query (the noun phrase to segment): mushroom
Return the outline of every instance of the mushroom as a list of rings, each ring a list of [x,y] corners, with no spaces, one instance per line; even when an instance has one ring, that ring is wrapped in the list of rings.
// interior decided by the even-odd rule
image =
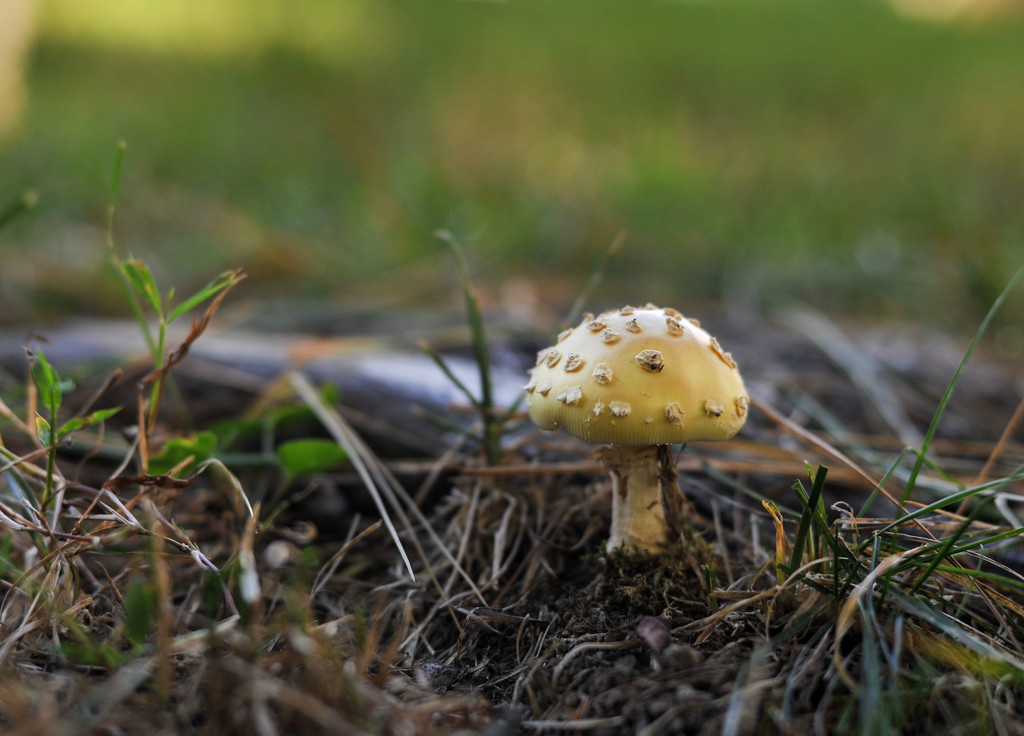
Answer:
[[[749,402],[736,362],[695,320],[688,320],[677,311],[648,305],[642,308],[625,307],[595,316],[588,314],[578,326],[561,332],[555,345],[541,351],[525,389],[530,418],[543,430],[562,428],[586,442],[609,444],[601,459],[612,472],[613,504],[609,551],[624,547],[659,555],[670,542],[666,518],[663,485],[675,484],[676,476],[668,446],[693,441],[724,440],[733,437],[745,423]]]

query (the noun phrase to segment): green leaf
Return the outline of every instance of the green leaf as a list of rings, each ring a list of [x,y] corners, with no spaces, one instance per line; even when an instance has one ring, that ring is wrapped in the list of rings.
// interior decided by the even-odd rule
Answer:
[[[76,417],[61,425],[58,433],[61,438],[71,433],[94,425],[102,422],[119,412],[122,407],[115,407],[96,411],[84,417]]]
[[[161,452],[151,457],[149,465],[149,472],[157,474],[166,473],[188,459],[193,459],[187,467],[206,460],[212,457],[217,444],[216,435],[210,431],[203,431],[189,437],[172,438],[165,443]]]
[[[238,282],[238,274],[234,271],[225,271],[198,292],[173,309],[167,321],[172,322],[182,315],[223,290]]]
[[[157,604],[155,590],[151,584],[141,583],[132,586],[124,596],[126,620],[126,634],[131,643],[136,646],[141,645],[152,630],[155,624],[157,613]]]
[[[42,402],[52,417],[55,416],[60,407],[64,392],[74,389],[74,383],[70,380],[62,380],[57,372],[46,358],[42,350],[36,350],[32,367],[32,374]]]
[[[129,655],[106,642],[82,637],[77,640],[61,642],[58,648],[62,655],[72,662],[92,667],[98,667],[106,669],[115,669],[124,665],[132,659]]]
[[[285,442],[277,448],[277,455],[280,462],[289,475],[296,476],[310,475],[330,469],[347,460],[347,454],[337,443],[331,440],[315,438],[308,438]]]
[[[135,260],[121,262],[121,268],[132,287],[150,306],[158,315],[162,313],[161,299],[158,288],[152,273],[144,262]]]
[[[36,436],[40,443],[44,445],[48,445],[52,444],[55,438],[53,437],[51,425],[42,415],[36,415]]]
[[[229,446],[240,438],[252,438],[292,430],[292,434],[303,432],[302,427],[315,419],[315,415],[308,405],[290,403],[274,407],[257,417],[228,418],[215,423],[210,428],[218,437],[219,445],[222,449]],[[336,387],[330,384],[325,384],[320,391],[321,400],[328,405],[338,404],[340,393]]]

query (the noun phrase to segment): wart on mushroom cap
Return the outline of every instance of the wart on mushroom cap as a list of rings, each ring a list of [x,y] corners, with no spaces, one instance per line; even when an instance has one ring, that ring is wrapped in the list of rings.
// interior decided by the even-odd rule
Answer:
[[[569,329],[560,334],[556,345],[540,352],[525,389],[531,420],[548,431],[561,427],[585,441],[618,446],[602,456],[613,477],[613,512],[608,549],[625,548],[660,553],[669,540],[662,495],[662,480],[676,476],[667,451],[655,451],[658,446],[702,440],[721,440],[733,437],[746,421],[749,401],[734,359],[694,320],[688,320],[675,310],[646,306],[585,316],[579,329]]]

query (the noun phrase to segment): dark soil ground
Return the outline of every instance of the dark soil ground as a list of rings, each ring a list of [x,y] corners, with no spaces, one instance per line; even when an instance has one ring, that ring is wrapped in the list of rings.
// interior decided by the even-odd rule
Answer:
[[[502,464],[485,466],[478,448],[433,420],[471,427],[474,414],[452,403],[393,324],[387,341],[347,333],[344,340],[240,329],[202,338],[176,373],[180,405],[168,408],[165,435],[209,427],[226,418],[257,416],[294,400],[294,380],[283,378],[301,354],[303,376],[338,387],[341,419],[368,445],[364,457],[410,561],[407,566],[354,465],[293,479],[257,462],[266,434],[234,444],[226,462],[265,523],[255,528],[225,473],[210,466],[188,487],[150,480],[120,489],[126,504],[164,534],[123,535],[75,553],[71,578],[34,614],[7,574],[0,721],[9,733],[444,733],[738,734],[759,733],[1024,733],[1023,672],[1013,670],[1010,643],[1022,632],[1019,620],[984,632],[1012,662],[1001,677],[985,677],[936,646],[934,622],[894,606],[871,607],[878,628],[836,625],[850,596],[831,596],[825,577],[780,587],[775,564],[776,531],[762,501],[800,510],[794,483],[811,488],[806,467],[829,466],[823,506],[830,523],[846,515],[848,540],[893,517],[895,507],[879,498],[861,514],[873,487],[906,446],[920,443],[968,341],[891,326],[848,325],[841,331],[818,315],[796,312],[779,320],[722,314],[702,319],[738,359],[754,402],[746,429],[734,441],[678,449],[679,488],[694,507],[682,547],[662,559],[605,555],[611,485],[589,447],[569,437],[535,430],[518,414],[507,423]],[[1000,444],[1020,394],[1019,368],[982,347],[962,378],[930,448],[937,467],[915,490],[916,501],[929,502],[948,490],[939,482],[1008,476],[1024,461],[1024,448],[1011,436]],[[49,337],[48,354],[56,365],[98,365],[96,354],[74,356],[84,343],[139,376],[114,327],[82,325]],[[514,395],[545,336],[502,325],[494,342],[498,394]],[[62,454],[65,476],[96,488],[111,474],[117,452],[93,454],[75,445]],[[137,589],[156,592],[153,628],[141,646],[129,644],[131,597]],[[24,370],[15,336],[1,344],[7,390]],[[274,437],[324,435],[323,423],[306,415]],[[456,363],[467,350],[444,327],[429,335]],[[976,604],[954,594],[950,583],[949,610],[979,628]],[[133,406],[135,382],[124,377],[104,400]],[[31,547],[10,532],[8,559],[28,568]],[[993,561],[1019,568],[1022,549],[1012,545],[993,550]],[[219,571],[199,566],[190,546],[165,541],[188,539]],[[4,431],[4,442],[15,453],[29,450]],[[898,471],[885,487],[897,498],[902,490]],[[789,543],[798,528],[794,516],[784,526]],[[1012,519],[1011,515],[984,517],[1002,528]]]

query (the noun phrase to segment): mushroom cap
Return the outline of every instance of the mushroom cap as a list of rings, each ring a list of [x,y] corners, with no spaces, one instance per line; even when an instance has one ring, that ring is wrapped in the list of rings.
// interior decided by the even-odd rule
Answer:
[[[629,445],[654,445],[729,439],[745,424],[749,399],[735,361],[696,321],[686,319],[678,311],[648,305],[642,308],[627,307],[593,316],[587,314],[579,325],[560,334],[556,344],[541,351],[525,388],[530,417],[541,429],[554,430],[561,426],[571,434],[587,442]]]

